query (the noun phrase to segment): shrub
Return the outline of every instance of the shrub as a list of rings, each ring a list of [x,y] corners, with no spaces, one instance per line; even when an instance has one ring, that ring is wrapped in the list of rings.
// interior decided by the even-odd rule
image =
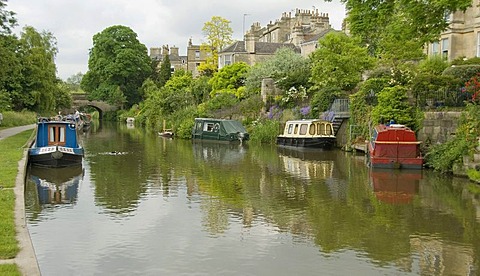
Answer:
[[[2,127],[12,127],[26,125],[32,124],[36,122],[37,121],[37,117],[36,113],[29,111],[16,112],[12,111],[6,111],[2,113],[3,115],[3,120],[0,125]]]
[[[278,121],[274,120],[263,119],[258,121],[253,124],[250,133],[250,142],[253,143],[271,144],[275,144],[276,138],[278,136],[280,125]]]
[[[461,85],[465,83],[471,78],[479,73],[480,73],[480,65],[458,65],[460,66],[455,66],[449,67],[443,71],[442,75],[450,75],[459,80],[458,84]]]

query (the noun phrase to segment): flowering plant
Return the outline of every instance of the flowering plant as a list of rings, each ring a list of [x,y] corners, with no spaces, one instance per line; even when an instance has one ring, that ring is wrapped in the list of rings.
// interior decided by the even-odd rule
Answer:
[[[472,102],[475,103],[479,100],[480,92],[480,83],[479,79],[480,77],[480,73],[477,73],[477,75],[472,77],[469,81],[466,82],[464,91],[467,93],[471,93],[472,94],[471,99]]]

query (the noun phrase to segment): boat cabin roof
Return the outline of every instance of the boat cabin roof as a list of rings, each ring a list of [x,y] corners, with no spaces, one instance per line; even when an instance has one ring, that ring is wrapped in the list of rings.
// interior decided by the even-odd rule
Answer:
[[[378,142],[384,141],[409,142],[417,142],[415,132],[408,127],[404,125],[398,124],[393,124],[389,125],[379,124],[374,129],[374,140]]]
[[[286,124],[305,123],[309,124],[317,122],[319,122],[331,124],[331,123],[332,122],[321,119],[304,119],[300,120],[290,120],[286,122]]]

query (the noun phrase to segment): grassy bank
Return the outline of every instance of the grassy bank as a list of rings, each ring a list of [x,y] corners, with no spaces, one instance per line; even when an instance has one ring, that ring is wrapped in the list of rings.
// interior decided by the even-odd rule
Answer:
[[[19,245],[16,236],[16,232],[14,212],[15,204],[15,197],[13,188],[15,187],[16,179],[18,172],[18,162],[22,159],[25,145],[27,141],[31,136],[33,130],[29,130],[0,141],[0,164],[2,164],[0,179],[0,259],[10,259],[15,258],[19,251]],[[20,275],[17,265],[8,264],[0,265],[0,275]]]
[[[36,122],[37,118],[37,117],[36,113],[30,111],[18,112],[8,111],[4,111],[6,112],[2,112],[3,116],[3,120],[0,125],[0,129],[11,127],[26,125],[32,124]]]

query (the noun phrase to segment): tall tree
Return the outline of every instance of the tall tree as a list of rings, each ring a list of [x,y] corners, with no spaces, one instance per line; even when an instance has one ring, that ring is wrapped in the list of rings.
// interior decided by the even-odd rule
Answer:
[[[7,0],[0,0],[0,34],[4,35],[7,34],[11,34],[11,29],[15,26],[17,25],[17,21],[15,17],[15,13],[11,11],[8,11],[5,9],[7,5]]]
[[[22,75],[21,58],[18,52],[19,46],[19,41],[14,35],[0,35],[0,64],[3,66],[0,66],[0,110],[10,110],[15,108],[14,104],[14,99],[18,99],[21,94],[22,88]]]
[[[65,82],[66,85],[70,91],[79,91],[80,89],[80,87],[81,81],[84,75],[80,72],[79,72],[75,74],[67,78],[67,79]]]
[[[441,32],[445,30],[449,24],[446,15],[459,10],[464,11],[472,5],[472,0],[426,0],[422,1],[412,0],[341,0],[346,6],[347,14],[346,23],[352,35],[360,37],[364,43],[368,46],[371,54],[378,55],[386,54],[385,52],[395,51],[394,47],[390,47],[392,41],[396,41],[396,45],[405,45],[406,42],[410,43],[409,48],[415,47],[414,51],[418,52],[418,48],[421,48],[424,43],[437,40]],[[324,0],[329,2],[332,0]]]
[[[171,63],[168,55],[164,55],[163,59],[160,66],[158,81],[157,85],[160,87],[164,86],[166,82],[170,79],[171,75]]]
[[[230,25],[230,21],[219,16],[213,16],[210,21],[206,22],[203,27],[202,30],[207,42],[202,43],[200,48],[203,52],[207,53],[206,61],[199,66],[198,70],[205,75],[213,75],[213,73],[217,71],[218,67],[218,54],[221,49],[227,46],[233,42],[232,36],[233,30]]]
[[[58,51],[56,39],[51,32],[44,31],[40,33],[33,27],[28,26],[23,29],[19,42],[19,52],[21,56],[22,70],[22,93],[15,100],[16,109],[19,110],[26,108],[39,112],[51,111],[55,106],[55,98],[59,89],[57,85],[56,68],[54,61],[56,55]]]
[[[290,48],[285,47],[279,49],[275,52],[274,56],[260,63],[258,63],[252,67],[247,76],[245,83],[246,89],[248,94],[260,93],[262,79],[266,78],[270,78],[274,79],[278,87],[287,92],[292,87],[299,89],[302,87],[309,88],[310,67],[309,60]]]
[[[319,46],[317,50],[311,54],[312,68],[311,82],[319,88],[332,87],[339,87],[344,91],[351,91],[362,79],[362,73],[366,70],[374,67],[374,59],[368,53],[367,48],[360,46],[360,42],[356,39],[339,32],[333,32],[328,34],[322,39],[319,40]]]
[[[141,89],[142,82],[152,73],[151,61],[148,55],[146,46],[138,41],[136,33],[128,27],[119,25],[115,25],[107,28],[101,32],[94,35],[93,40],[93,47],[90,51],[89,61],[88,62],[89,70],[84,76],[81,82],[81,87],[89,94],[89,98],[93,99],[104,100],[113,104],[120,104],[125,103],[128,107],[142,100]]]

